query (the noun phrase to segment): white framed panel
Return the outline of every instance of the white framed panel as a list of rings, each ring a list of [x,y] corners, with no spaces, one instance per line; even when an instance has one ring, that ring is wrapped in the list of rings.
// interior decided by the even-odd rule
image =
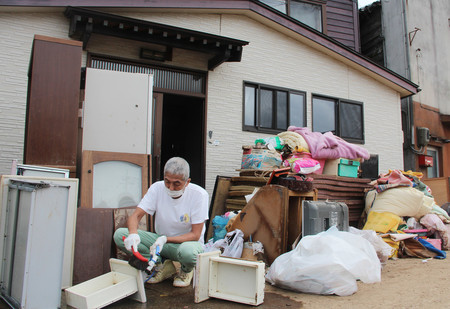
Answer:
[[[85,101],[83,111],[83,139],[82,146],[83,150],[135,153],[142,154],[149,154],[151,140],[152,114],[151,109],[153,76],[148,74],[132,73],[87,68],[86,73]]]

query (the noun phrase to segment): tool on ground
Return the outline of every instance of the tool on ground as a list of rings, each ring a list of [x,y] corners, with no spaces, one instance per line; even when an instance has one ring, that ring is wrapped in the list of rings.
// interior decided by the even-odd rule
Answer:
[[[145,281],[147,281],[153,276],[155,272],[154,268],[156,264],[157,255],[158,256],[160,256],[160,248],[161,247],[157,246],[155,254],[149,259],[148,259],[144,257],[137,251],[136,252],[132,246],[131,250],[133,254],[128,261],[131,266],[145,272],[149,275],[146,279]],[[123,236],[122,239],[125,240],[126,236]]]

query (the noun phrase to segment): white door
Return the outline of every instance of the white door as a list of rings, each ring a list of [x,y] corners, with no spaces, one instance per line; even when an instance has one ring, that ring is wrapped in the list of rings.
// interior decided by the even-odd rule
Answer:
[[[82,150],[146,154],[151,154],[151,143],[152,113],[151,105],[152,99],[153,76],[148,74],[130,73],[87,68],[86,73],[85,101],[83,111],[83,131]]]

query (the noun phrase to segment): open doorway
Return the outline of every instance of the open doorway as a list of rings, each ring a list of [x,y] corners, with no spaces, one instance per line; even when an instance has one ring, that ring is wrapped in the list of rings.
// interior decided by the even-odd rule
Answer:
[[[205,121],[204,112],[204,99],[200,98],[180,95],[168,94],[156,94],[154,112],[155,119],[154,136],[155,134],[154,143],[159,141],[159,145],[153,145],[154,149],[160,148],[160,155],[157,151],[153,153],[157,155],[153,163],[153,182],[159,180],[163,179],[163,168],[168,159],[175,156],[182,157],[187,160],[190,166],[190,175],[192,183],[194,183],[204,187],[205,183],[204,176],[204,125]]]

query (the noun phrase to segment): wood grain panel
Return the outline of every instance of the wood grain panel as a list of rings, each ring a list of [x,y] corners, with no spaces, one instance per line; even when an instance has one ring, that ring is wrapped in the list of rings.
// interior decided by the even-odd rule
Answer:
[[[78,111],[81,70],[81,57],[82,51],[81,42],[77,42],[40,36],[35,36],[33,43],[29,81],[25,140],[24,163],[28,164],[54,166],[76,166],[78,127]]]

